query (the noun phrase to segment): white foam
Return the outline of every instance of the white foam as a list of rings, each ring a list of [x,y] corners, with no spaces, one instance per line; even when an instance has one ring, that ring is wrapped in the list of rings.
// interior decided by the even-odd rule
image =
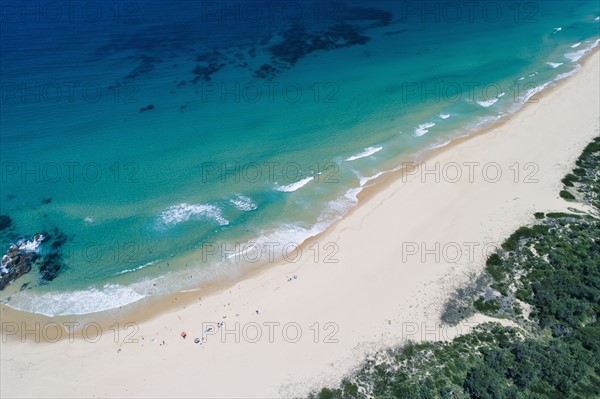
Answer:
[[[5,255],[2,256],[0,263],[0,275],[9,273],[9,271],[7,267],[10,260],[9,256],[5,254]]]
[[[115,275],[120,275],[140,270],[149,266],[156,264],[159,261],[152,261],[147,263],[146,263],[135,268],[131,269],[127,269],[120,272]]]
[[[116,308],[136,302],[145,297],[131,288],[113,284],[108,284],[100,289],[93,287],[89,289],[67,292],[53,292],[41,294],[35,294],[30,291],[26,292],[19,292],[11,296],[10,302],[5,304],[15,309],[49,316],[74,315],[79,315],[103,311]]]
[[[570,53],[566,53],[565,52],[564,57],[568,59],[572,62],[576,62],[580,59],[586,54],[595,48],[599,44],[600,40],[600,39],[596,39],[593,43],[592,41],[591,44],[587,47],[581,50],[574,52]]]
[[[364,187],[366,183],[375,179],[379,177],[385,173],[386,172],[379,172],[371,176],[365,177],[360,177],[359,179],[361,188],[362,187]]]
[[[95,219],[93,217],[87,216],[89,217],[85,217],[84,220],[85,222],[90,224],[94,223]]]
[[[477,101],[477,103],[481,106],[485,108],[487,108],[493,105],[502,97],[507,93],[503,92],[502,92],[495,98],[490,99],[483,101]]]
[[[582,66],[578,64],[577,64],[575,68],[572,70],[571,71],[560,74],[555,78],[555,81],[558,81],[570,76],[574,75],[582,69]]]
[[[255,259],[272,262],[280,259],[283,252],[280,249],[267,254],[262,251],[268,251],[269,248],[281,249],[285,246],[291,250],[294,244],[297,246],[307,239],[318,234],[324,230],[315,224],[311,227],[307,228],[297,224],[290,223],[285,224],[270,232],[263,232],[256,238],[251,240],[240,246],[238,250],[230,254],[226,257],[229,262],[238,262],[242,259]]]
[[[562,65],[563,65],[563,63],[559,63],[547,62],[546,64],[550,66],[554,69]]]
[[[241,211],[252,211],[257,209],[258,207],[253,201],[252,199],[246,196],[242,195],[237,195],[237,197],[235,198],[230,199],[229,202],[236,208]]]
[[[558,28],[554,28],[554,33],[560,32],[562,29],[562,27],[556,27]]]
[[[585,53],[585,50],[581,50],[576,52],[570,53],[565,53],[564,56],[572,62],[576,62],[581,58],[582,58]]]
[[[529,90],[521,97],[519,102],[516,102],[516,104],[526,102],[532,97],[536,94],[539,93],[548,87],[563,79],[573,75],[580,71],[583,67],[579,64],[576,64],[574,69],[570,71],[563,73],[557,75],[554,79]],[[574,53],[569,53],[565,54],[565,57],[572,60],[574,62],[578,61],[582,57],[587,53],[594,49],[600,43],[600,39],[597,39],[593,41],[588,41],[589,45],[585,48],[581,50]],[[570,47],[577,47],[582,43],[577,43],[577,46],[574,45]]]
[[[572,48],[576,48],[580,46],[581,44],[581,42],[579,42],[574,44],[570,47]]]
[[[280,186],[276,187],[276,190],[283,192],[293,192],[301,188],[307,184],[312,180],[313,180],[313,176],[310,176],[294,183],[288,185]]]
[[[430,148],[431,149],[436,149],[444,147],[448,145],[452,142],[452,140],[448,140],[439,144],[432,145]]]
[[[478,104],[483,107],[487,108],[495,104],[498,100],[498,98],[493,98],[495,99],[490,99],[486,101],[477,101]]]
[[[552,81],[549,81],[534,88],[530,89],[523,95],[518,103],[522,103],[527,102],[530,98],[539,93],[548,87],[565,78],[574,75],[582,69],[581,65],[577,64],[573,70],[557,75]]]
[[[192,204],[182,203],[171,207],[160,213],[160,219],[162,223],[167,226],[173,226],[186,221],[207,218],[216,222],[221,225],[228,225],[229,221],[223,217],[221,209],[216,206],[207,204]]]
[[[599,16],[595,18],[595,21],[600,21],[600,16]]]
[[[320,232],[324,230],[335,221],[339,220],[342,217],[353,207],[358,203],[357,195],[362,191],[361,187],[349,189],[341,196],[336,199],[329,202],[325,210],[321,214],[318,219],[317,227],[320,229]]]
[[[438,116],[442,119],[446,119],[450,118],[450,114],[441,114]]]
[[[427,123],[420,124],[414,131],[415,136],[419,137],[429,132],[429,128],[430,128],[436,125],[435,123],[431,122],[425,122]]]
[[[329,202],[318,218],[316,223],[310,226],[303,226],[301,222],[284,224],[269,232],[261,232],[257,238],[250,240],[240,247],[239,253],[231,254],[226,257],[230,260],[234,258],[238,258],[251,251],[262,251],[270,247],[278,249],[273,254],[279,258],[282,253],[280,249],[291,244],[300,245],[306,240],[317,235],[325,230],[333,223],[341,218],[354,206],[358,203],[357,195],[363,189],[359,187],[349,189],[341,196]],[[268,260],[268,256],[263,255],[261,259]],[[249,257],[253,258],[255,254]]]
[[[366,157],[367,157],[376,153],[382,150],[383,147],[379,146],[380,147],[368,147],[362,152],[358,154],[349,157],[349,158],[345,159],[345,161],[352,161]]]
[[[523,97],[522,102],[527,102],[530,98],[539,93],[551,84],[551,82],[547,82],[534,88],[528,90]]]
[[[24,239],[20,240],[15,244],[19,252],[38,252],[40,245],[46,236],[39,234],[35,236],[30,240]]]
[[[490,124],[493,123],[499,119],[503,117],[503,115],[488,115],[490,116],[481,117],[478,123],[476,123],[476,126],[485,126]]]
[[[517,80],[521,81],[525,79],[525,78],[526,77],[522,77]]]

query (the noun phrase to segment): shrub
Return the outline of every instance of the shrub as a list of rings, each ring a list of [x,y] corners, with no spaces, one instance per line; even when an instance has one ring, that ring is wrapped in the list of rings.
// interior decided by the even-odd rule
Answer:
[[[561,190],[559,196],[560,194],[560,197],[566,200],[572,201],[576,199],[571,193],[566,190]]]

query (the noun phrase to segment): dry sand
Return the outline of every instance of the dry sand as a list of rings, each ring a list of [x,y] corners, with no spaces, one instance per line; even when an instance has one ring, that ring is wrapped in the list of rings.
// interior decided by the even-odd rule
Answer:
[[[583,71],[540,95],[538,103],[531,103],[494,128],[436,151],[426,162],[426,169],[440,171],[423,174],[423,168],[381,182],[350,214],[310,243],[321,248],[318,260],[306,244],[299,262],[278,264],[221,291],[173,308],[160,312],[117,336],[105,326],[98,342],[64,339],[56,343],[35,343],[35,334],[16,333],[25,343],[10,339],[1,346],[1,397],[275,397],[305,395],[311,387],[338,382],[339,378],[359,363],[365,353],[385,345],[423,339],[446,339],[467,331],[472,324],[464,323],[456,328],[437,328],[443,302],[451,292],[482,268],[488,244],[499,243],[521,224],[532,222],[534,211],[564,210],[572,205],[559,198],[560,180],[570,169],[585,146],[599,132],[599,56],[597,51],[587,59]],[[206,335],[202,345],[193,342],[211,322],[225,322],[217,333]],[[324,256],[336,248],[337,263],[326,262]],[[54,337],[55,329],[47,328],[40,340]],[[129,332],[138,342],[124,343]],[[94,328],[87,329],[90,340],[94,337]],[[185,340],[179,336],[183,329],[189,334]],[[453,182],[459,169],[463,176]],[[503,175],[494,183],[498,170]],[[11,319],[4,313],[3,324]]]

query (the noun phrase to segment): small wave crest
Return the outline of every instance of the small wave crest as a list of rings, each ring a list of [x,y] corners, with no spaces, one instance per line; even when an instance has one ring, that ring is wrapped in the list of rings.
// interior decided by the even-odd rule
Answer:
[[[493,98],[495,99],[491,99],[484,101],[477,101],[477,103],[481,106],[485,108],[487,108],[495,104],[498,100],[498,98]]]
[[[237,209],[241,211],[252,211],[258,209],[258,204],[254,203],[252,199],[246,196],[242,195],[238,195],[236,196],[238,197],[229,199],[229,203],[235,207]]]
[[[355,155],[349,157],[344,161],[352,161],[370,156],[382,150],[384,148],[380,146],[379,147],[375,147],[371,146],[372,147],[368,147],[363,151]]]
[[[570,76],[571,76],[577,73],[582,69],[581,65],[576,65],[576,67],[572,70],[571,71],[560,74],[555,78],[555,81],[558,81]]]
[[[503,92],[502,92],[495,98],[490,99],[486,100],[478,101],[476,102],[481,106],[485,108],[487,108],[493,105],[502,97],[507,93]]]
[[[425,122],[427,123],[420,124],[414,131],[415,136],[419,137],[429,132],[429,128],[430,128],[436,125],[435,123],[431,122]]]
[[[223,217],[221,209],[215,205],[205,204],[192,204],[182,203],[171,207],[162,212],[159,216],[160,221],[162,225],[169,227],[191,220],[200,220],[204,218],[215,221],[220,225],[228,225],[229,221]]]
[[[575,52],[566,53],[565,52],[564,57],[568,59],[572,62],[576,62],[578,61],[585,55],[594,49],[600,43],[600,39],[596,39],[595,41],[591,42],[592,43],[588,46],[580,50]]]
[[[116,273],[116,275],[120,275],[132,272],[143,269],[149,266],[156,264],[159,261],[152,261],[147,263],[146,263],[139,266],[131,269],[127,269]]]
[[[293,192],[303,187],[307,184],[312,180],[313,180],[313,176],[311,176],[290,184],[276,187],[276,190],[283,192]]]
[[[378,172],[373,175],[365,177],[361,177],[359,178],[360,186],[363,187],[369,182],[376,179],[384,174],[386,172]]]

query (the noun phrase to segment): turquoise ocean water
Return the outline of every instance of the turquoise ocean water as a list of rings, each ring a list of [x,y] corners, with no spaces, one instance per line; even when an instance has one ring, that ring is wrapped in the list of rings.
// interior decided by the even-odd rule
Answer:
[[[376,177],[427,150],[474,131],[519,109],[530,96],[579,70],[578,61],[598,43],[600,10],[597,1],[492,2],[312,1],[270,2],[241,0],[225,2],[83,2],[71,7],[52,2],[2,2],[0,68],[2,86],[0,139],[1,177],[0,213],[9,216],[12,224],[2,230],[2,254],[14,243],[24,243],[40,232],[45,238],[35,249],[41,257],[33,270],[2,291],[2,301],[17,309],[50,315],[89,313],[118,307],[147,297],[191,289],[216,280],[235,277],[247,269],[282,256],[284,248],[319,233],[357,204],[356,195]]]

